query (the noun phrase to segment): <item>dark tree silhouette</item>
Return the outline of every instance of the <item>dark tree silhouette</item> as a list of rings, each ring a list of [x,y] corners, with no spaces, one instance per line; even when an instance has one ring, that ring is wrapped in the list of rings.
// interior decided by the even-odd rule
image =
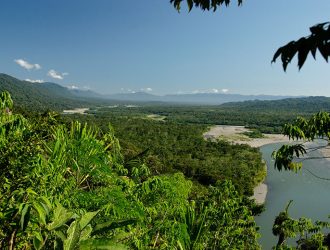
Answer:
[[[298,61],[298,66],[300,70],[305,62],[310,51],[315,60],[317,49],[323,57],[327,62],[330,55],[330,22],[323,22],[325,23],[320,23],[313,26],[310,29],[311,34],[307,36],[291,42],[279,48],[276,52],[273,57],[272,63],[276,62],[277,58],[280,57],[284,71],[286,71],[288,65],[297,53]],[[199,8],[204,11],[209,11],[211,10],[216,11],[219,7],[224,6],[228,7],[232,0],[170,0],[170,3],[180,12],[182,2],[186,2],[189,12],[194,8]],[[237,0],[238,6],[242,5],[243,0]]]
[[[300,38],[299,40],[290,42],[284,46],[279,48],[274,55],[272,62],[275,62],[280,55],[284,71],[286,71],[287,66],[291,61],[293,57],[297,54],[298,56],[298,66],[300,70],[304,64],[310,51],[315,60],[316,56],[317,49],[323,57],[327,62],[330,55],[330,22],[324,22],[326,23],[321,23],[311,27],[310,30],[311,34],[309,36]]]
[[[189,12],[195,6],[196,8],[200,8],[200,9],[209,11],[210,10],[216,11],[218,7],[220,7],[224,5],[227,7],[230,4],[231,0],[186,0]],[[182,2],[186,1],[184,0],[170,0],[170,3],[179,11],[180,11]],[[242,4],[243,0],[237,0],[239,6]]]

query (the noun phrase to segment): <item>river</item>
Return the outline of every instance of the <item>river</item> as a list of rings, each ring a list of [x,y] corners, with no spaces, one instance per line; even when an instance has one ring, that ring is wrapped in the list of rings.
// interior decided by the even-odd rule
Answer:
[[[306,171],[307,168],[316,174],[323,177],[330,178],[330,161],[325,159],[304,161],[303,169],[297,173],[285,171],[280,172],[274,169],[274,162],[271,158],[271,153],[283,144],[278,143],[264,146],[260,149],[268,166],[266,182],[268,186],[268,191],[265,204],[266,209],[261,215],[256,217],[256,222],[260,229],[261,237],[259,241],[263,249],[269,249],[277,243],[277,238],[272,235],[272,226],[275,218],[285,207],[289,200],[294,200],[290,206],[289,211],[290,216],[294,218],[305,217],[310,217],[313,221],[318,220],[326,221],[330,212],[330,201],[329,197],[330,187],[330,181],[318,179]],[[319,156],[319,152],[313,152],[314,156]]]

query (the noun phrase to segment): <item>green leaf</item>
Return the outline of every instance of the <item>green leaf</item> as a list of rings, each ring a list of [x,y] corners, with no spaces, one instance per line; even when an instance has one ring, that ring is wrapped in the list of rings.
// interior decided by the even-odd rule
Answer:
[[[42,249],[43,245],[43,238],[40,232],[35,232],[34,235],[35,237],[33,239],[33,244],[34,248],[38,250],[41,249]]]
[[[91,234],[93,230],[93,229],[91,225],[87,225],[82,231],[80,235],[80,241],[87,240],[89,237],[90,239]]]
[[[99,212],[100,210],[93,212],[88,212],[83,215],[79,221],[81,231],[82,230],[91,222],[91,221]]]
[[[64,224],[75,216],[76,215],[72,212],[68,212],[61,204],[58,204],[54,211],[54,217],[53,222],[47,225],[47,229],[51,231],[59,228],[64,225]]]
[[[40,199],[42,202],[42,204],[45,208],[46,209],[48,210],[48,214],[51,209],[52,209],[52,205],[51,203],[46,197],[42,196],[41,195]]]
[[[55,231],[54,233],[56,236],[57,237],[62,240],[63,243],[66,239],[66,235],[61,231]]]
[[[80,232],[81,234],[80,225],[77,221],[73,221],[75,222],[72,222],[68,230],[67,231],[67,238],[64,242],[63,247],[64,250],[74,250],[79,242]]]
[[[37,212],[40,220],[39,223],[41,222],[42,223],[45,225],[46,225],[46,221],[47,211],[45,211],[44,207],[38,202],[34,202],[33,205],[34,208]]]
[[[31,208],[29,204],[25,204],[23,208],[21,213],[21,217],[20,222],[22,232],[23,230],[24,232],[28,224],[30,216],[30,212]]]

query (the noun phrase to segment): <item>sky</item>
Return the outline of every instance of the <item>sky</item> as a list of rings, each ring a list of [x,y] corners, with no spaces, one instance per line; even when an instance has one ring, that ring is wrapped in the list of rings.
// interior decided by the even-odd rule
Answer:
[[[179,14],[167,0],[2,0],[0,11],[0,71],[18,78],[38,82],[54,82],[66,86],[88,89],[104,94],[135,92],[141,91],[161,95],[166,94],[210,92],[217,93],[287,95],[321,95],[330,96],[330,66],[318,53],[316,62],[310,55],[303,67],[299,72],[296,59],[289,65],[286,74],[282,69],[280,61],[271,65],[272,57],[277,48],[308,34],[310,26],[322,22],[329,21],[330,0],[311,1],[293,0],[245,0],[240,8],[234,0],[228,8],[222,8],[216,12],[204,12],[199,9],[194,9],[189,13],[184,7]]]

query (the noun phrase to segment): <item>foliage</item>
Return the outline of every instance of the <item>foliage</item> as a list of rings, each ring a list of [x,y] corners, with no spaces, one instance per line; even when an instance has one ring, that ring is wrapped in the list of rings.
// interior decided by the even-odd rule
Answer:
[[[315,60],[316,58],[316,54],[317,50],[320,52],[324,59],[328,62],[328,58],[330,55],[330,22],[325,22],[312,26],[310,29],[311,34],[307,37],[303,37],[296,41],[292,41],[282,47],[279,48],[274,55],[272,62],[275,62],[280,55],[284,71],[286,71],[288,65],[291,61],[293,57],[297,54],[298,58],[298,66],[300,70],[304,64],[309,53],[310,52]]]
[[[273,57],[272,62],[276,62],[276,59],[281,56],[282,65],[285,72],[288,65],[296,54],[298,55],[298,66],[300,70],[304,64],[310,51],[314,59],[316,59],[316,55],[317,49],[323,57],[327,62],[330,55],[330,22],[323,22],[310,27],[311,34],[309,36],[300,38],[296,41],[292,41],[281,47],[276,51]],[[187,0],[187,4],[189,12],[194,7],[209,11],[210,10],[216,11],[218,7],[223,5],[228,6],[231,1],[229,0]],[[181,3],[185,0],[170,0],[170,2],[179,12],[181,7]],[[243,0],[238,0],[238,5],[242,4]]]
[[[319,112],[307,119],[306,119],[299,116],[293,124],[287,124],[284,126],[283,133],[293,140],[303,140],[308,142],[316,140],[320,141],[324,140],[326,144],[319,144],[307,147],[305,143],[296,143],[289,145],[284,145],[277,151],[273,152],[273,157],[275,160],[275,167],[279,170],[291,170],[298,171],[298,169],[302,168],[302,161],[313,159],[323,158],[323,156],[310,156],[308,153],[328,147],[328,141],[330,130],[330,115],[326,112]],[[282,211],[275,220],[273,231],[274,235],[278,236],[279,240],[276,249],[287,249],[290,247],[286,245],[286,240],[289,238],[298,238],[296,249],[328,249],[330,245],[329,234],[325,234],[323,228],[329,228],[329,222],[316,222],[313,224],[310,219],[302,218],[297,220],[289,217],[288,210],[289,204],[283,213]],[[316,177],[321,179],[330,180],[322,176],[318,176],[309,170],[308,171]]]
[[[230,4],[230,0],[188,0],[186,1],[188,8],[188,10],[191,11],[191,10],[194,6],[203,10],[211,10],[216,11],[218,7],[220,7],[223,5],[227,6],[226,7]],[[185,0],[170,0],[170,2],[179,12],[181,8],[181,3]],[[242,4],[243,0],[237,0],[239,6]]]
[[[41,111],[61,111],[64,109],[69,109],[89,106],[104,105],[109,105],[112,101],[106,101],[100,98],[91,97],[87,95],[86,96],[80,95],[58,84],[46,82],[41,84],[39,83],[33,83],[20,80],[8,75],[0,73],[0,92],[6,91],[10,92],[15,105],[15,110],[21,111],[26,109],[30,112]]]
[[[10,113],[7,109],[12,107],[12,102],[9,94],[5,93],[1,95],[0,130],[0,204],[0,249],[7,249],[141,249],[213,249],[217,248],[258,249],[256,226],[253,217],[253,203],[238,192],[231,182],[227,181],[205,188],[204,193],[200,193],[198,201],[191,200],[192,182],[181,173],[151,174],[141,154],[136,155],[128,160],[123,156],[119,142],[114,135],[112,127],[101,130],[93,126],[74,121],[66,125],[59,122],[58,116],[53,113],[27,119],[20,115]]]
[[[120,141],[122,146],[126,168],[131,172],[131,160],[137,161],[141,164],[145,163],[148,165],[152,175],[171,173],[178,171],[183,172],[185,176],[204,185],[214,185],[219,180],[223,180],[227,179],[231,180],[239,192],[248,195],[252,195],[254,186],[261,180],[260,175],[264,176],[264,165],[262,162],[261,155],[258,149],[254,149],[246,145],[233,145],[224,141],[215,142],[202,139],[203,132],[208,128],[204,125],[190,124],[184,124],[172,121],[158,121],[147,119],[140,117],[138,111],[129,110],[125,113],[111,113],[111,108],[109,112],[95,112],[93,116],[73,116],[74,118],[90,124],[95,124],[101,128],[110,121],[116,130],[116,134]],[[72,116],[66,116],[66,118],[72,118]]]
[[[283,134],[286,135],[293,140],[313,141],[316,139],[323,139],[326,141],[328,140],[330,133],[330,116],[328,112],[319,112],[314,115],[308,119],[298,117],[294,123],[290,124],[286,124],[283,129]],[[291,145],[283,145],[278,151],[273,153],[273,157],[275,160],[275,167],[280,170],[283,168],[286,170],[295,170],[301,167],[302,160],[315,159],[320,157],[312,157],[308,156],[303,159],[298,159],[303,156],[309,151],[314,151],[319,150],[328,146],[328,144],[312,147],[307,148],[305,143],[296,143]]]
[[[254,129],[251,131],[250,131],[245,132],[241,133],[251,138],[262,138],[265,136],[258,130]]]
[[[294,219],[289,216],[289,207],[292,201],[292,199],[287,205],[284,211],[280,212],[278,216],[275,219],[273,227],[273,234],[279,237],[278,243],[274,249],[326,249],[330,246],[328,238],[329,236],[324,235],[322,232],[323,229],[327,229],[330,227],[330,223],[328,222],[317,221],[314,223],[309,219],[303,217],[298,219]],[[297,239],[297,246],[293,247],[287,245],[286,240],[289,238],[293,238]]]

